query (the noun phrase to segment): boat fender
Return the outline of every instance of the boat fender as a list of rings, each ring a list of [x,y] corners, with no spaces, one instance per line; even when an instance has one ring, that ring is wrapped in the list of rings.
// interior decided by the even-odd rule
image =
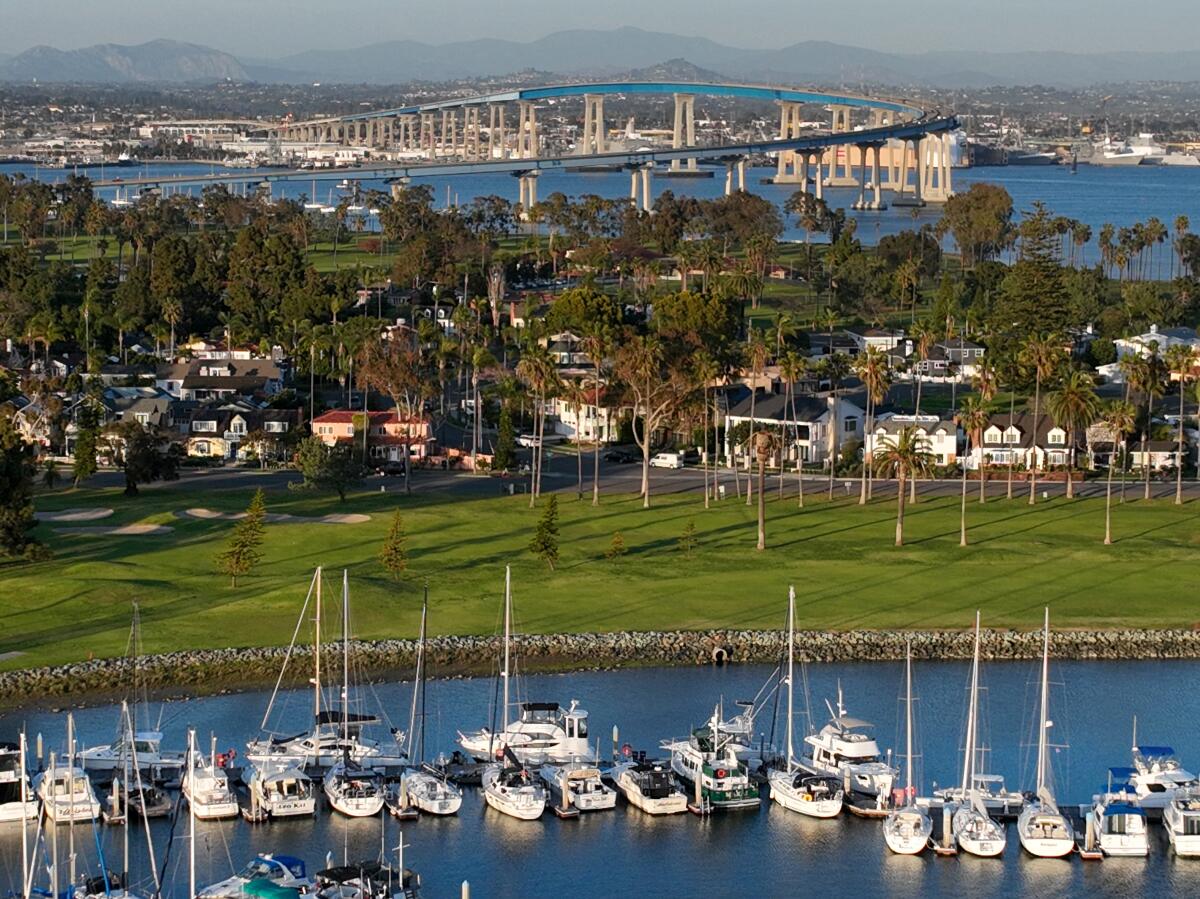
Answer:
[[[716,779],[724,779],[727,775],[726,769],[716,769],[715,773]]]
[[[632,746],[628,743],[624,743],[621,748],[621,754],[625,757],[630,757],[633,751]]]

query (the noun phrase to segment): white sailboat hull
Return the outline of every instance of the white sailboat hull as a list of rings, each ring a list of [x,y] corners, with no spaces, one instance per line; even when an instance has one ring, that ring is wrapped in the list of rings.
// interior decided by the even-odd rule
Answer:
[[[1018,820],[1017,831],[1022,848],[1031,855],[1042,858],[1059,858],[1070,854],[1075,848],[1074,832],[1067,818],[1056,812],[1043,812],[1039,806],[1035,804],[1026,807]]]
[[[409,804],[426,814],[446,816],[456,814],[462,805],[462,795],[454,785],[424,771],[416,771],[406,774],[403,779],[406,797]]]
[[[967,808],[956,812],[952,820],[952,832],[958,847],[966,853],[980,857],[999,857],[1006,849],[1006,835],[1003,827],[988,818],[983,823],[973,809]]]
[[[883,827],[885,843],[891,852],[902,855],[918,855],[928,847],[933,827],[931,819],[921,810],[910,808],[891,813],[885,821]]]
[[[842,812],[843,800],[840,793],[834,797],[815,800],[806,789],[793,786],[795,775],[782,771],[775,771],[768,776],[771,799],[786,809],[810,817],[822,819],[834,818]]]
[[[339,795],[333,790],[325,789],[326,796],[332,808],[336,811],[348,817],[371,817],[379,814],[383,807],[384,800],[382,795],[364,798],[352,798]]]
[[[518,787],[509,787],[500,782],[501,770],[499,766],[489,766],[483,773],[481,784],[485,801],[488,806],[501,813],[520,820],[536,820],[543,814],[546,804],[546,793],[540,784],[530,784]]]

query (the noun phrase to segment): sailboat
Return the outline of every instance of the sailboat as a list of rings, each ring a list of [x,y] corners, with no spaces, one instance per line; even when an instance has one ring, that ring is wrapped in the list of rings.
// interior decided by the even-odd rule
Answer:
[[[399,766],[404,762],[398,745],[369,739],[362,734],[363,728],[380,723],[378,716],[348,713],[344,710],[326,708],[324,700],[321,661],[321,612],[322,568],[318,567],[313,576],[286,658],[290,659],[310,604],[314,604],[313,633],[313,673],[309,682],[313,688],[313,724],[310,730],[283,736],[270,735],[248,742],[246,759],[253,765],[272,768],[296,767],[309,774],[320,772],[348,757],[363,767],[386,768]],[[281,686],[287,663],[286,659],[261,723],[264,734]]]
[[[906,647],[905,682],[906,686],[906,736],[904,805],[890,812],[883,825],[885,843],[892,852],[904,855],[915,855],[920,853],[928,846],[932,830],[932,822],[926,809],[915,804],[917,789],[914,783],[913,770],[914,741],[913,736],[913,702],[911,642],[907,642]]]
[[[976,786],[975,773],[977,762],[977,741],[979,713],[978,704],[980,660],[980,617],[977,611],[973,655],[961,794],[963,803],[954,812],[951,824],[953,837],[958,846],[968,853],[983,857],[993,857],[1001,855],[1006,845],[1006,834],[1003,826],[990,817]]]
[[[477,761],[486,762],[502,759],[508,749],[521,763],[596,761],[588,742],[588,713],[580,708],[574,699],[566,710],[552,702],[520,702],[520,716],[514,721],[509,720],[510,698],[512,622],[511,569],[506,565],[504,611],[504,630],[501,678],[503,690],[503,703],[501,711],[501,732],[496,732],[486,727],[471,733],[459,732],[459,745]]]
[[[481,785],[485,801],[487,805],[509,816],[523,820],[537,820],[545,810],[547,795],[543,785],[514,754],[510,747],[504,747],[502,761],[486,766],[481,777]]]
[[[112,743],[83,748],[79,753],[79,765],[89,773],[111,776],[127,768],[129,758],[135,750],[141,769],[155,771],[169,779],[181,771],[184,761],[184,753],[162,751],[163,734],[155,729],[145,728],[131,732],[122,716],[118,723],[118,732]],[[139,606],[134,602],[128,642],[128,656],[132,658],[134,670],[134,708],[133,720],[137,722],[137,710],[143,687],[140,676],[141,639]]]
[[[329,769],[323,781],[324,792],[330,804],[336,811],[351,817],[372,817],[382,810],[386,796],[382,775],[373,769],[365,767],[353,758],[347,750],[346,755]],[[343,680],[341,700],[343,727],[343,740],[349,745],[350,739],[351,698],[349,679],[349,602],[348,573],[343,571],[343,599],[342,658]]]
[[[405,802],[428,814],[441,815],[452,815],[458,812],[462,802],[462,795],[458,788],[443,775],[425,764],[424,751],[425,721],[425,658],[428,591],[427,586],[422,609],[417,657],[406,749],[410,760],[415,759],[417,766],[405,770],[401,777],[401,789]],[[417,740],[418,727],[421,736]],[[418,717],[418,703],[421,711]]]
[[[1026,851],[1037,857],[1056,858],[1068,855],[1075,847],[1074,831],[1070,819],[1059,811],[1049,783],[1048,736],[1052,723],[1048,717],[1049,665],[1049,615],[1047,607],[1045,612],[1039,712],[1035,798],[1026,804],[1018,819],[1017,828],[1021,844]]]
[[[786,809],[815,818],[833,818],[841,812],[843,804],[843,791],[836,780],[806,773],[800,770],[794,759],[793,735],[794,725],[794,668],[795,588],[789,588],[787,657],[786,678],[787,694],[786,757],[783,768],[771,771],[768,776],[771,798]]]

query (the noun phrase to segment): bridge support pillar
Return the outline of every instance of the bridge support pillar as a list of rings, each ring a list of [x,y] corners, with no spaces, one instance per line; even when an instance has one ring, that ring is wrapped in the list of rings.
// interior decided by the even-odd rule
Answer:
[[[652,182],[653,164],[634,166],[630,168],[631,183],[630,194],[630,202],[634,209],[639,209],[648,214],[653,211],[652,194]]]
[[[435,156],[436,145],[435,138],[435,117],[433,113],[420,113],[420,134],[419,139],[420,149],[425,152],[426,156],[431,159]]]
[[[801,129],[801,104],[788,101],[780,101],[780,123],[779,140],[786,140],[799,138]],[[803,183],[797,165],[798,153],[794,151],[781,151],[777,158],[777,172],[774,178],[774,183]]]
[[[537,178],[539,174],[535,171],[518,173],[519,185],[519,197],[520,215],[523,220],[528,220],[530,211],[537,203]]]
[[[488,142],[487,155],[489,159],[506,157],[505,112],[504,104],[489,104],[489,113]]]
[[[481,160],[480,115],[479,107],[465,107],[463,113],[464,117],[463,128],[463,157],[474,162]]]
[[[829,150],[829,174],[826,182],[827,186],[857,186],[853,171],[854,162],[852,145],[832,146]],[[833,105],[831,109],[832,118],[831,132],[835,134],[851,132],[851,108],[843,105]]]
[[[517,132],[517,158],[525,159],[538,157],[540,145],[537,127],[536,108],[532,102],[519,100],[518,109],[519,118]]]
[[[674,96],[674,121],[672,145],[673,150],[696,146],[695,123],[694,95],[677,93]],[[678,172],[682,170],[693,172],[698,171],[696,158],[690,158],[685,161],[677,160],[672,160],[670,164],[670,172]],[[681,162],[687,163],[681,168]]]
[[[879,210],[886,208],[886,205],[882,199],[881,171],[880,160],[882,145],[878,144],[874,144],[871,148],[873,153],[872,170],[872,180],[873,192],[872,209]]]
[[[736,173],[736,190],[740,192],[745,192],[746,188],[746,170],[747,162],[745,158],[742,158],[726,163],[725,187],[724,192],[727,197],[734,193],[735,175]]]
[[[585,107],[582,139],[579,144],[579,151],[581,155],[602,154],[606,152],[606,135],[604,115],[604,97],[600,94],[584,94]]]
[[[948,133],[926,135],[920,142],[918,153],[918,179],[920,183],[921,197],[928,202],[945,203],[951,195],[950,137]]]

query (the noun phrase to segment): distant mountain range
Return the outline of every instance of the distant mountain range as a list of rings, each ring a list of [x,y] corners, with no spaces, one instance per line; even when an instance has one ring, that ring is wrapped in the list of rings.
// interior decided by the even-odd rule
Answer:
[[[561,31],[528,43],[489,39],[435,45],[405,40],[378,43],[347,50],[311,50],[275,59],[241,59],[211,48],[161,39],[133,47],[108,44],[67,51],[42,46],[0,61],[0,80],[64,82],[201,82],[222,79],[284,83],[312,82],[393,84],[420,80],[438,81],[512,73],[530,69],[569,75],[606,75],[656,67],[666,60],[685,60],[696,68],[736,79],[804,83],[876,84],[953,87],[1039,84],[1066,87],[1134,81],[1200,81],[1200,51],[1111,53],[930,51],[906,54],[878,51],[819,41],[807,41],[779,50],[750,50],[723,45],[711,40],[626,27],[613,30]]]

